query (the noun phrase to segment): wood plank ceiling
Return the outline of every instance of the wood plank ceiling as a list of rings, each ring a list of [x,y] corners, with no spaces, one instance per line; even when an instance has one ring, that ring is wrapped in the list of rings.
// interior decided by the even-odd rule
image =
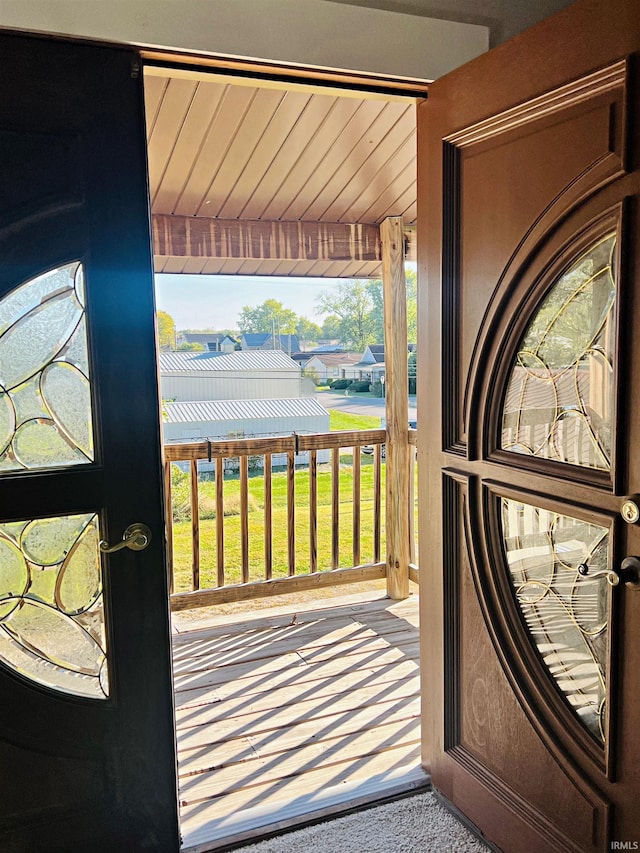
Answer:
[[[380,276],[379,256],[370,248],[372,228],[389,215],[403,215],[406,226],[416,223],[415,101],[300,87],[285,89],[253,81],[148,67],[144,72],[151,202],[154,219],[156,272],[365,278]],[[190,240],[191,226],[207,227],[212,218],[210,240]],[[367,248],[352,248],[365,232]],[[170,231],[181,234],[183,239],[171,239]],[[352,251],[341,250],[340,244],[351,245]],[[300,223],[321,223],[318,228]]]

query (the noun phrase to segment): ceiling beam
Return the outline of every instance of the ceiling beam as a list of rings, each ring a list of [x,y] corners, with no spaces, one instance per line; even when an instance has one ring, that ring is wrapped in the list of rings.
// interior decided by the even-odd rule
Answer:
[[[161,214],[152,214],[154,255],[158,257],[265,260],[355,262],[380,261],[382,257],[379,225],[356,223],[248,220],[229,220]],[[404,228],[407,260],[415,260],[415,228]]]

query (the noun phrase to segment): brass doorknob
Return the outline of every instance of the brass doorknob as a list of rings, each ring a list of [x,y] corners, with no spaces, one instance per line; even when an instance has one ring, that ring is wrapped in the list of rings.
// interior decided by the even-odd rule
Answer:
[[[146,548],[150,543],[152,536],[151,531],[148,526],[142,523],[133,523],[124,530],[122,541],[113,546],[104,540],[99,541],[99,548],[102,553],[111,554],[126,548],[136,551],[140,551]]]
[[[612,570],[590,571],[590,567],[586,563],[582,563],[577,568],[578,573],[582,576],[591,579],[595,579],[606,578],[606,579],[610,586],[617,586],[620,582],[621,578],[617,572]]]
[[[634,556],[629,556],[623,560],[619,568],[612,570],[608,570],[591,572],[587,564],[583,563],[578,566],[577,571],[581,576],[593,579],[606,578],[607,582],[612,586],[617,586],[623,584],[632,587],[636,589],[640,589],[640,557]]]

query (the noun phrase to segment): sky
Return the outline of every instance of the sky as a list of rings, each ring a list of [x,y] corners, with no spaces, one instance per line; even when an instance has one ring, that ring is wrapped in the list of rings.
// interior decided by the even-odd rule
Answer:
[[[315,299],[322,292],[336,287],[341,281],[333,279],[230,276],[176,275],[159,274],[155,276],[157,309],[167,312],[174,319],[177,329],[237,329],[239,315],[243,307],[260,305],[269,298],[275,298],[297,314],[321,325],[325,315],[316,313]]]

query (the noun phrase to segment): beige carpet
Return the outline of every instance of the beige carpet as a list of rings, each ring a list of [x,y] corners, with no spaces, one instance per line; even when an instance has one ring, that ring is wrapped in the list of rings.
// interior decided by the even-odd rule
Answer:
[[[438,803],[431,792],[408,797],[291,832],[242,848],[242,853],[430,853],[434,851],[445,853],[486,853],[487,847],[452,815]]]

